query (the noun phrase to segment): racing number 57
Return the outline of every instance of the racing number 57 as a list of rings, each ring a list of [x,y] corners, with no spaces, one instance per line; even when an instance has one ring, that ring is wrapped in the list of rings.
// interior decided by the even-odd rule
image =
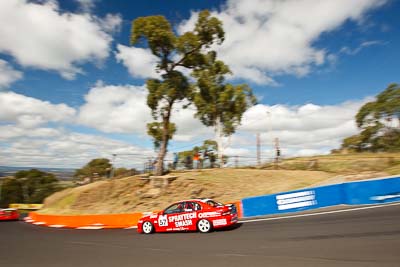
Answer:
[[[166,215],[160,215],[158,219],[158,225],[161,226],[168,226],[168,222],[167,217]]]

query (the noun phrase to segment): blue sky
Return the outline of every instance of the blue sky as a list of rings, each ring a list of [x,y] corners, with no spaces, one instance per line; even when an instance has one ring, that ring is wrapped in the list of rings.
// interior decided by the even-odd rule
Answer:
[[[138,17],[162,14],[170,20],[177,34],[191,29],[199,10],[208,9],[225,24],[226,40],[222,46],[216,48],[220,56],[234,71],[228,82],[249,84],[261,102],[244,114],[242,124],[235,135],[226,141],[225,153],[255,159],[255,133],[261,133],[263,159],[268,160],[272,155],[272,139],[280,137],[283,154],[289,156],[324,154],[339,146],[342,139],[357,132],[353,118],[359,107],[393,82],[399,83],[400,37],[399,1],[368,0],[350,1],[279,1],[265,0],[251,1],[239,0],[217,1],[115,1],[97,0],[41,1],[9,0],[0,2],[0,121],[0,165],[56,167],[78,167],[95,157],[110,157],[114,153],[120,154],[116,165],[139,168],[148,157],[154,156],[151,139],[145,134],[145,123],[152,121],[145,103],[146,94],[145,79],[154,76],[154,59],[145,47],[129,47],[129,34],[132,20]],[[170,152],[182,150],[213,136],[213,130],[205,127],[193,117],[193,107],[185,111],[178,104],[172,121],[178,124],[178,131],[170,147]]]

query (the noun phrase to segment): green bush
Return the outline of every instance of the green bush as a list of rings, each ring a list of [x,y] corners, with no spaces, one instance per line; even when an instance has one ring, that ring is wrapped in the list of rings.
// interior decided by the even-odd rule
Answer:
[[[81,178],[98,176],[102,177],[110,175],[111,167],[112,166],[109,159],[103,158],[97,158],[99,159],[94,159],[92,160],[83,167],[81,169],[77,169],[75,172],[74,177],[77,178]]]
[[[58,184],[58,180],[53,174],[45,172],[36,169],[32,169],[28,171],[18,171],[12,178],[8,178],[4,179],[1,186],[0,203],[1,207],[6,207],[12,203],[42,203],[44,199],[48,196],[61,189]]]

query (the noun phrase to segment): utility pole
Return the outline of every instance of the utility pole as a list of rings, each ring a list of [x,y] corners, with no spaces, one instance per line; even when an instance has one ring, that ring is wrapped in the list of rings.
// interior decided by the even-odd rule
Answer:
[[[271,149],[272,153],[271,158],[271,163],[273,160],[273,156],[274,152],[272,148],[274,141],[273,135],[272,132],[272,116],[270,111],[268,111],[266,112],[268,119],[268,131],[267,146],[269,147],[271,144]]]
[[[261,155],[260,148],[261,144],[260,139],[260,133],[257,133],[257,137],[256,141],[257,145],[257,166],[260,166],[261,164]]]
[[[280,158],[281,154],[279,143],[279,138],[275,138],[275,162],[278,163]]]

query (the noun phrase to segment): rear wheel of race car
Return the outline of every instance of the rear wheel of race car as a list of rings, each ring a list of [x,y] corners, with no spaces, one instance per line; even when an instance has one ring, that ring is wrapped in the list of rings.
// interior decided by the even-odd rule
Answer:
[[[145,221],[142,226],[142,231],[144,232],[142,233],[149,234],[153,233],[154,229],[154,227],[152,223],[148,221]]]
[[[209,221],[205,219],[202,219],[198,221],[197,225],[197,229],[202,233],[207,233],[211,231],[212,229],[212,227],[210,221]]]

